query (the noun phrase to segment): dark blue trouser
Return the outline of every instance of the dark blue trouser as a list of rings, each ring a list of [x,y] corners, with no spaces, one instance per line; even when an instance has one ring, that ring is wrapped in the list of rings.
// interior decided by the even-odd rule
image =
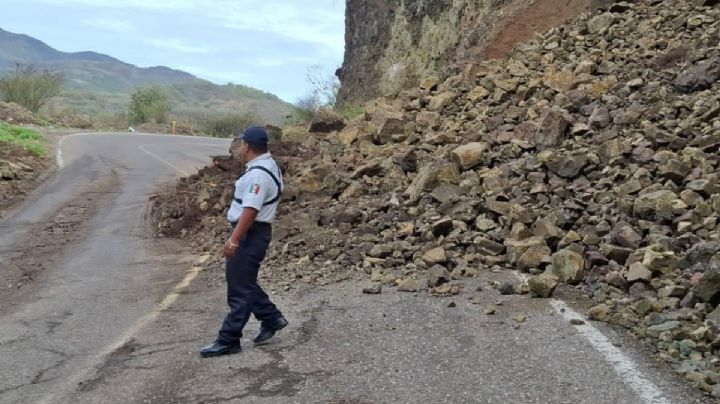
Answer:
[[[242,331],[252,313],[260,322],[271,321],[283,315],[270,300],[268,296],[257,283],[259,267],[264,258],[272,236],[271,224],[255,222],[241,242],[234,256],[226,259],[227,301],[230,309],[219,332],[218,341],[225,343],[236,343],[242,336]]]

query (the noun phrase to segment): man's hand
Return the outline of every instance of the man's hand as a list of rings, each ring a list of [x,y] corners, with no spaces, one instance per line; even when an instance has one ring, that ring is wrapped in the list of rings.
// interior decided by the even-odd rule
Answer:
[[[235,253],[240,243],[233,240],[242,240],[245,235],[252,225],[257,217],[258,211],[253,208],[244,208],[236,226],[231,236],[226,242],[224,246],[224,254],[226,258],[232,257]]]
[[[233,242],[232,240],[228,239],[225,244],[224,247],[224,256],[227,258],[234,256],[239,246],[238,244]]]

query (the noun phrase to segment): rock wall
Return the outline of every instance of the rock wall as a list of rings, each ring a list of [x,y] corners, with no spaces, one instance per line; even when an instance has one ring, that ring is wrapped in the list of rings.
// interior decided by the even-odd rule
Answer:
[[[346,102],[361,103],[379,96],[396,93],[400,90],[417,84],[425,76],[434,75],[445,77],[456,67],[458,62],[483,58],[483,51],[493,39],[499,40],[500,56],[517,42],[530,38],[534,33],[544,31],[587,9],[590,0],[400,0],[396,1],[378,0],[347,0],[346,13],[346,47],[344,63],[337,73],[342,83],[340,98]]]

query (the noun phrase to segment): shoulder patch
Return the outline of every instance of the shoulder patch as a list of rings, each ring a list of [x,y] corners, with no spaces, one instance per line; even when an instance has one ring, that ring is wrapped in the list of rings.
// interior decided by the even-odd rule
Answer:
[[[249,193],[258,194],[260,193],[261,187],[259,184],[251,184],[248,190]]]

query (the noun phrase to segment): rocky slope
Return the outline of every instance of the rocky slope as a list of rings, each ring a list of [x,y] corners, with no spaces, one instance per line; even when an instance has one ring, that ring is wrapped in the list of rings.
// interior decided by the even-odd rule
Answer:
[[[431,74],[446,78],[458,62],[481,59],[487,57],[506,56],[516,43],[529,39],[537,32],[542,32],[559,24],[568,18],[588,10],[590,0],[464,0],[448,1],[406,0],[389,2],[376,0],[370,1],[348,0],[346,6],[346,48],[343,66],[337,71],[342,83],[340,99],[356,104],[388,93],[396,94],[399,90],[417,85],[418,80]]]
[[[396,98],[374,100],[366,105],[366,113],[337,132],[310,135],[304,146],[313,158],[298,159],[292,168],[276,238],[263,276],[276,287],[289,288],[300,281],[323,285],[349,277],[370,277],[377,285],[439,295],[462,294],[463,280],[484,271],[512,268],[529,274],[528,282],[498,285],[503,293],[524,293],[537,297],[549,297],[558,283],[573,285],[596,301],[589,318],[623,326],[654,348],[658,355],[705,392],[720,396],[720,109],[720,9],[707,1],[650,1],[609,3],[605,11],[584,15],[517,48],[509,59],[470,64],[443,82],[430,78]],[[216,205],[184,228],[199,247],[214,248],[227,236],[222,217],[230,191],[218,199],[211,193],[185,202],[189,206]],[[158,228],[163,229],[184,218],[183,209],[171,213],[160,204],[155,207]],[[217,188],[210,177],[199,182],[204,190]]]

